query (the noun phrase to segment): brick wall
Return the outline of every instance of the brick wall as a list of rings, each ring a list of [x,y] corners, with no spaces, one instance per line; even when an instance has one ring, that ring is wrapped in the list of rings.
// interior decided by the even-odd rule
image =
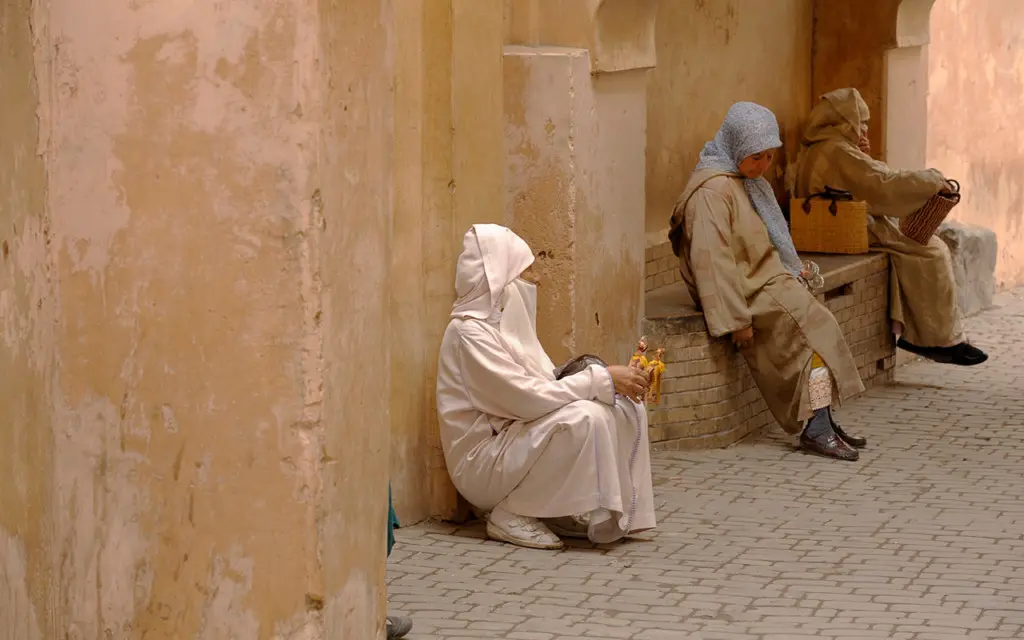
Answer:
[[[723,447],[775,424],[741,357],[728,339],[714,339],[709,336],[702,315],[694,309],[645,319],[644,330],[651,348],[666,347],[666,368],[661,404],[650,407],[650,439],[655,449],[691,449]],[[826,278],[826,284],[819,298],[832,311],[840,325],[856,361],[865,386],[892,379],[895,346],[888,326],[888,258],[881,253],[854,257],[816,257]]]
[[[646,248],[645,265],[645,291],[651,291],[657,288],[677,282],[681,280],[678,259],[673,253],[669,242]]]

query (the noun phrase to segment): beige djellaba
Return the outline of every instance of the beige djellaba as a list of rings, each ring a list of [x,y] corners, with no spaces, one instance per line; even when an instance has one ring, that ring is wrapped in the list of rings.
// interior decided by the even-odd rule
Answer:
[[[853,357],[835,318],[783,265],[761,218],[753,207],[740,175],[708,169],[695,171],[673,211],[671,222],[683,278],[693,300],[701,307],[711,336],[721,337],[752,326],[754,331],[753,345],[740,349],[769,408],[781,427],[789,433],[798,434],[815,409],[809,384],[816,352],[830,372],[834,387],[830,403],[837,404],[864,389]]]
[[[841,89],[824,95],[812,111],[790,186],[793,195],[801,198],[824,190],[825,186],[847,191],[869,205],[868,230],[872,248],[890,254],[892,267],[890,274],[890,318],[903,325],[903,339],[919,347],[941,347],[955,345],[963,340],[962,320],[948,248],[940,238],[932,237],[928,245],[922,245],[902,234],[895,220],[910,215],[946,186],[946,178],[936,169],[916,170],[896,170],[862,152],[858,146],[859,133],[869,120],[868,107],[856,89]]]

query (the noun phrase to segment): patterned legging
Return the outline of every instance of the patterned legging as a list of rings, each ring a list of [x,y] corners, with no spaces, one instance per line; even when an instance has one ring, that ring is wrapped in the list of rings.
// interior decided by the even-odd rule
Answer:
[[[833,383],[831,374],[829,370],[817,353],[814,353],[812,357],[812,369],[809,380],[809,391],[811,407],[814,410],[822,409],[828,407],[832,404],[832,395]]]

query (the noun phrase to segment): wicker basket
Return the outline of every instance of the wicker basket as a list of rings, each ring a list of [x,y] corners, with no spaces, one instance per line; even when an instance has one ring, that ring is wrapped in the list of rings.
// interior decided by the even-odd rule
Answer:
[[[919,210],[900,220],[900,231],[909,238],[923,245],[927,244],[936,231],[952,210],[961,201],[960,184],[954,180],[948,180],[953,189],[951,193],[939,193],[931,197]]]
[[[870,250],[867,227],[867,206],[865,202],[855,201],[850,193],[825,186],[824,192],[814,194],[805,199],[792,199],[790,211],[791,234],[797,251],[830,254],[865,254]]]

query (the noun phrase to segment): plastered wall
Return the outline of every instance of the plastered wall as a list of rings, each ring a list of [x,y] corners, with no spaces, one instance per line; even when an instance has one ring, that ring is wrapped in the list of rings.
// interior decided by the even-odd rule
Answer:
[[[390,2],[268,1],[223,4],[52,1],[48,3],[9,2],[0,7],[0,68],[5,88],[0,215],[0,317],[3,323],[0,458],[0,637],[12,640],[123,638],[169,639],[382,637],[388,413],[372,399],[387,395],[387,380],[352,364],[363,353],[387,364],[386,270],[375,257],[388,251],[390,234]]]
[[[51,613],[39,605],[55,594],[53,575],[55,569],[48,553],[51,523],[48,511],[53,484],[49,470],[53,468],[55,443],[50,425],[55,407],[50,400],[55,368],[55,312],[53,264],[49,256],[50,221],[45,213],[46,179],[44,162],[37,153],[39,129],[36,118],[38,97],[31,29],[31,3],[26,0],[0,4],[0,78],[4,78],[4,112],[0,122],[0,137],[4,142],[0,157],[0,299],[0,465],[0,617],[4,639],[41,639],[49,628]]]
[[[800,125],[809,111],[811,96],[811,64],[812,0],[773,0],[769,2],[746,0],[688,1],[658,3],[656,21],[657,64],[648,78],[646,213],[648,244],[664,242],[673,205],[690,177],[704,143],[713,137],[732,102],[756,101],[773,110],[779,119],[786,151],[775,166],[777,172],[784,170],[786,158],[798,148]],[[781,187],[780,172],[772,178]]]
[[[999,244],[996,272],[997,287],[1007,288],[1024,283],[1024,135],[1019,126],[1024,110],[1021,100],[1024,89],[1024,5],[1014,0],[937,0],[932,10],[929,55],[928,135],[927,152],[928,164],[959,180],[964,188],[963,202],[953,211],[953,217],[962,222],[984,226],[996,232]]]
[[[505,57],[506,213],[509,225],[522,235],[537,255],[536,267],[540,276],[538,299],[538,334],[549,355],[558,363],[583,353],[595,353],[610,362],[626,362],[638,337],[643,255],[642,219],[644,164],[645,71],[639,70],[592,75],[589,53],[582,49],[557,47],[507,47]]]

